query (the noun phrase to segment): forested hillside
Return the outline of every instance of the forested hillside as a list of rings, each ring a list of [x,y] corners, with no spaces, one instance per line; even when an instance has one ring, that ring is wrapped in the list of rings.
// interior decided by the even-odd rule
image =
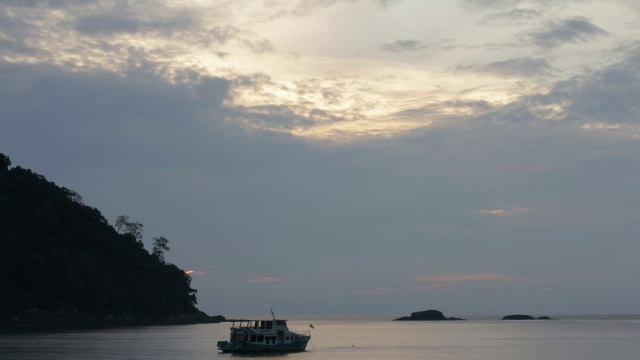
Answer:
[[[135,235],[116,231],[97,209],[84,205],[79,194],[50,182],[43,176],[18,166],[12,167],[8,157],[0,153],[0,320],[23,319],[38,313],[42,316],[68,319],[155,318],[197,314],[195,290],[190,287],[191,279],[183,270],[172,264],[165,263],[162,252],[150,254]]]

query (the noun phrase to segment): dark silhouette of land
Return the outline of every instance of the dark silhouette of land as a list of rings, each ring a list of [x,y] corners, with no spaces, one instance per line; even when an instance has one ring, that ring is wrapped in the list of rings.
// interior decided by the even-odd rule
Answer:
[[[533,317],[534,316],[519,314],[515,314],[517,315],[511,315],[505,316],[501,319],[504,320],[551,320],[553,319],[547,316],[541,316],[537,318]]]
[[[82,198],[73,191],[50,182],[43,176],[18,166],[11,168],[11,160],[0,152],[0,284],[0,330],[67,328],[92,326],[218,322],[224,317],[210,317],[196,308],[196,290],[190,287],[191,277],[175,265],[164,262],[164,251],[169,249],[167,239],[155,238],[153,254],[144,249],[140,236],[125,229],[119,233],[97,210],[82,203]],[[141,231],[141,224],[129,221],[129,225],[139,225]]]
[[[393,321],[455,321],[466,320],[460,318],[450,317],[448,318],[443,315],[443,313],[437,310],[428,310],[424,311],[414,312],[409,316],[398,318]]]

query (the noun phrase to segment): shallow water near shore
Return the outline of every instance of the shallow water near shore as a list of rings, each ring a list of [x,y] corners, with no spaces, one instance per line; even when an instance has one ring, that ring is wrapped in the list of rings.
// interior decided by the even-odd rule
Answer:
[[[441,322],[394,322],[388,317],[289,317],[289,328],[301,330],[311,330],[312,338],[306,352],[266,356],[293,359],[425,359],[435,360],[488,359],[494,360],[511,359],[569,359],[592,360],[601,359],[636,360],[640,351],[640,317],[564,317],[556,320],[504,321],[478,317],[463,321]],[[83,359],[230,359],[256,356],[222,354],[216,348],[217,340],[227,340],[230,323],[192,325],[139,327],[80,331],[22,334],[0,334],[0,359],[36,359],[40,360]],[[311,322],[316,329],[308,328]]]

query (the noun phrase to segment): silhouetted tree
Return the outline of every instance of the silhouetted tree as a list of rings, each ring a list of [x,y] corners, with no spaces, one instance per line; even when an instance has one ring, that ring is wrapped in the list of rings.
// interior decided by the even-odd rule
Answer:
[[[170,249],[168,245],[168,239],[167,239],[163,237],[157,237],[153,239],[153,247],[152,254],[158,258],[162,263],[165,263],[164,252],[166,251],[170,251]]]
[[[7,170],[10,165],[11,165],[11,161],[9,157],[1,153],[0,154],[0,171],[5,170]]]
[[[64,187],[62,187],[62,190],[68,194],[66,195],[70,198],[69,199],[79,204],[83,204],[83,199],[81,195],[80,195],[76,192],[72,190],[70,190]]]
[[[129,220],[129,216],[122,215],[117,217],[115,223],[115,227],[119,233],[124,234],[128,234],[134,237],[134,238],[141,246],[143,245],[142,241],[143,237],[142,233],[144,225],[141,223],[136,221],[134,222]]]

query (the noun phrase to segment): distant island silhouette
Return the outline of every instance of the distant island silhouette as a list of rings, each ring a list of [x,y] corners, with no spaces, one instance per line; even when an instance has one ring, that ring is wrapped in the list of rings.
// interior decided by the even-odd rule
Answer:
[[[551,320],[553,319],[547,316],[541,316],[537,318],[529,315],[517,314],[515,315],[508,315],[503,317],[502,320]]]
[[[394,321],[463,321],[467,319],[465,319],[450,317],[449,318],[445,317],[443,313],[437,310],[428,310],[424,311],[414,312],[409,316],[405,316],[400,318],[394,319]]]
[[[9,157],[0,153],[0,284],[0,331],[130,325],[200,323],[219,322],[225,319],[221,316],[210,317],[196,308],[196,290],[190,287],[191,279],[179,266],[165,262],[164,252],[169,250],[168,240],[162,237],[155,238],[152,254],[142,244],[142,224],[130,220],[125,216],[118,217],[115,229],[97,209],[87,206],[76,192],[50,182],[43,176],[18,166],[12,168]]]

